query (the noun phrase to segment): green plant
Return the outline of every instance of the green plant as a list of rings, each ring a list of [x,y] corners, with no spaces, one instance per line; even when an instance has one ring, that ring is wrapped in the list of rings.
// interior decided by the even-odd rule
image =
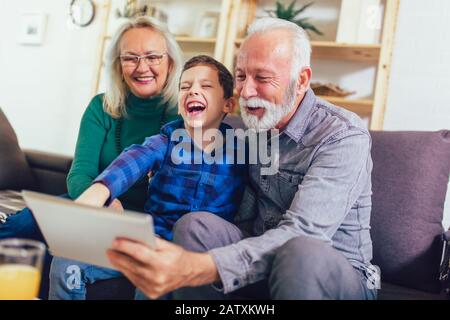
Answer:
[[[119,9],[116,10],[116,15],[117,17],[132,18],[140,16],[145,16],[147,13],[147,5],[142,6],[144,7],[138,8],[136,1],[137,0],[127,0],[126,4],[124,5],[123,12]]]
[[[271,16],[290,21],[298,25],[307,31],[310,30],[314,32],[319,35],[323,35],[323,33],[319,30],[312,24],[308,22],[309,17],[302,18],[296,19],[299,14],[303,12],[315,2],[311,2],[305,5],[298,9],[293,8],[298,0],[293,0],[287,7],[281,2],[277,0],[276,5],[276,10],[266,10]]]

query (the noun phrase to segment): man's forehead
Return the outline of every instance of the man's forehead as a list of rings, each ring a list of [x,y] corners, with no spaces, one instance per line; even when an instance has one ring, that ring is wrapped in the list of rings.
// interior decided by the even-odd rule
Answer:
[[[265,41],[264,37],[258,36],[260,37],[252,36],[245,41],[238,52],[237,61],[238,66],[246,63],[266,64],[277,63],[281,60],[290,60],[292,57],[292,47],[288,39],[268,39]]]
[[[250,35],[243,43],[240,51],[250,51],[255,48],[258,51],[265,51],[282,50],[287,48],[291,48],[292,38],[288,30],[277,29],[275,30],[267,31]]]

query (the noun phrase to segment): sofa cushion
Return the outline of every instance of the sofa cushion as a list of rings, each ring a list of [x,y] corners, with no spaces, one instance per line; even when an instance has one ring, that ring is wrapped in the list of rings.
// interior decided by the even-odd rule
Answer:
[[[244,123],[240,115],[234,114],[227,114],[227,115],[224,120],[224,124],[225,123],[231,126],[232,128],[237,129],[244,129],[246,128]]]
[[[373,189],[371,223],[371,232],[373,243],[373,264],[378,265],[381,271],[382,280],[392,283],[429,292],[439,292],[440,286],[438,279],[438,273],[441,254],[441,247],[439,239],[444,230],[442,224],[444,202],[450,173],[450,131],[438,132],[372,132],[373,143],[372,148],[372,155],[374,164],[372,177]]]
[[[13,189],[18,190],[31,187],[34,183],[34,178],[31,170],[27,162],[24,154],[18,145],[18,141],[15,133],[4,113],[0,110],[0,190],[7,189]]]
[[[378,291],[378,295],[377,299],[380,300],[448,300],[448,296],[444,293],[430,293],[423,291],[412,289],[407,288],[402,286],[398,286],[388,283],[382,282],[381,286],[381,290]]]

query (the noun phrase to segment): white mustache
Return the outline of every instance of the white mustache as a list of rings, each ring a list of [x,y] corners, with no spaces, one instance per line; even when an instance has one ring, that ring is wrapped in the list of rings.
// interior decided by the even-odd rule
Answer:
[[[239,97],[239,104],[241,107],[260,108],[268,109],[275,108],[279,107],[279,106],[268,101],[257,97],[253,97],[249,99],[246,99],[241,97],[240,99]]]

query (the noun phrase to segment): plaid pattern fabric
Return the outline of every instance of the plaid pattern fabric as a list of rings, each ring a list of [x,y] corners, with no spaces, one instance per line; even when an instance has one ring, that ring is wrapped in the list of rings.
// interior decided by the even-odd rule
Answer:
[[[4,223],[9,215],[13,214],[22,209],[26,207],[26,205],[22,197],[20,192],[11,190],[2,190],[0,193],[0,223]]]
[[[111,193],[110,199],[115,199],[128,189],[136,181],[150,171],[154,173],[149,185],[149,194],[144,208],[145,212],[152,214],[155,226],[155,232],[167,240],[172,240],[172,229],[176,221],[184,214],[197,211],[206,211],[216,214],[229,221],[233,221],[233,217],[239,206],[245,185],[247,170],[246,164],[230,164],[210,163],[205,160],[206,155],[194,145],[191,139],[186,135],[176,141],[171,141],[172,134],[175,130],[184,128],[183,121],[179,120],[167,124],[161,130],[161,134],[147,138],[142,145],[132,145],[123,152],[94,182],[100,182],[107,186]],[[233,151],[233,156],[237,159],[238,144],[233,142],[232,146],[228,145]],[[227,129],[232,128],[225,124],[221,124],[220,129],[224,136]],[[226,138],[222,151],[224,156],[227,147]],[[187,159],[192,160],[187,163],[180,163]]]

